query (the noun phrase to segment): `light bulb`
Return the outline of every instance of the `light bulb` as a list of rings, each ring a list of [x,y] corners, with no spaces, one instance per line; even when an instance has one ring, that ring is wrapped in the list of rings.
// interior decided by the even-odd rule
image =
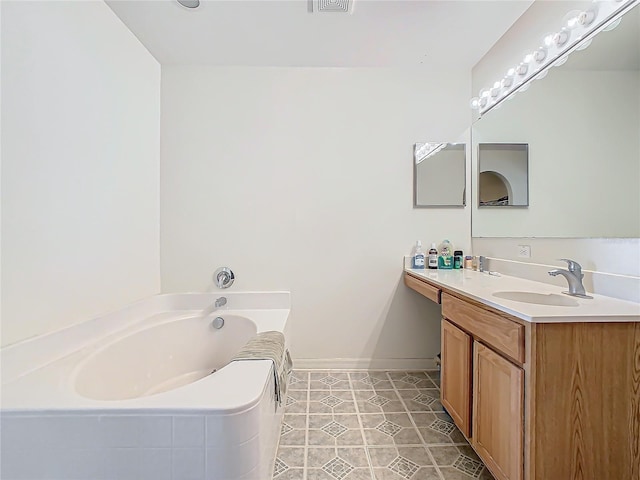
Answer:
[[[475,97],[471,99],[470,103],[470,107],[475,110],[479,108],[480,104],[479,103],[479,98],[477,97]]]
[[[507,76],[510,77],[514,76],[516,72],[516,69],[514,68],[510,68],[507,72]]]
[[[542,79],[547,76],[547,75],[549,71],[547,68],[546,70],[544,70],[535,77],[536,80],[538,80]]]
[[[492,98],[496,98],[498,95],[500,91],[499,85],[498,87],[495,87],[490,90],[490,94]]]
[[[555,34],[549,34],[545,36],[543,41],[544,41],[545,46],[550,47],[554,45],[554,38]]]
[[[528,69],[528,65],[523,63],[522,63],[515,68],[515,71],[518,75],[523,76],[527,73]]]
[[[487,104],[488,102],[487,97],[481,97],[479,100],[479,106],[480,108],[484,108]]]
[[[196,8],[200,5],[200,1],[198,0],[177,0],[179,4],[187,8],[192,8],[190,9]]]
[[[607,26],[603,28],[603,31],[609,31],[615,29],[621,22],[621,17],[620,17],[607,25]]]
[[[553,40],[555,44],[557,47],[561,47],[567,43],[569,39],[569,33],[567,30],[563,29],[562,30],[553,35]]]
[[[501,82],[501,86],[504,88],[506,88],[510,87],[513,83],[513,76],[511,75],[504,77]]]
[[[533,59],[533,54],[530,53],[526,55],[525,56],[523,60],[523,63],[530,63]]]
[[[582,11],[580,10],[572,10],[565,15],[562,23],[564,28],[571,30],[577,28],[579,25],[578,18]]]
[[[547,56],[547,49],[543,47],[541,47],[533,53],[533,59],[534,59],[536,63],[540,63],[544,61]]]
[[[592,38],[589,38],[581,43],[576,47],[576,51],[584,50],[585,49],[590,46],[592,42]]]
[[[581,12],[576,18],[579,25],[584,27],[590,25],[596,19],[597,12],[594,6],[588,10]]]
[[[489,97],[490,93],[489,90],[482,90],[480,93],[480,97],[481,99]]]
[[[555,67],[558,67],[562,65],[567,62],[568,56],[566,55],[564,56],[559,58],[554,64]]]

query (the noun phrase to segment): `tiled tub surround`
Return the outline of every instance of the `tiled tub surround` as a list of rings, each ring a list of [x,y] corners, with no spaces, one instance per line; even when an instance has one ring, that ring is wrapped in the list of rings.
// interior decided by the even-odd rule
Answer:
[[[148,328],[160,330],[160,325],[185,320],[191,321],[221,295],[205,294],[184,294],[153,297],[123,310],[52,334],[13,345],[2,350],[3,383],[2,388],[1,479],[43,479],[183,480],[192,479],[225,480],[268,478],[272,469],[283,410],[275,404],[270,361],[234,362],[195,382],[157,394],[121,400],[98,400],[82,396],[74,387],[75,372],[102,347],[120,341]],[[214,313],[232,322],[236,316],[253,320],[256,331],[277,330],[287,333],[289,310],[289,293],[227,293],[228,305]],[[138,336],[148,342],[131,349],[142,357],[165,344],[167,337],[154,340],[146,334]],[[181,354],[179,348],[197,349],[185,332],[185,338],[166,342],[179,350],[166,352],[168,358]],[[136,369],[135,359],[127,354],[126,358],[115,358],[123,375]],[[206,324],[210,323],[212,316],[201,320]]]
[[[439,371],[348,371],[342,370],[312,371],[296,370],[291,376],[273,479],[284,480],[447,480],[494,479],[439,404]]]

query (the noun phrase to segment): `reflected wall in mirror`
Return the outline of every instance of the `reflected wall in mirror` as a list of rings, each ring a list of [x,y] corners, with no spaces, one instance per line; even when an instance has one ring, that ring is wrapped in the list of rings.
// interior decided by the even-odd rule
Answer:
[[[462,143],[444,143],[429,142],[425,143],[416,143],[414,147],[414,207],[460,207],[465,206],[465,183],[466,145]]]
[[[528,90],[516,94],[475,122],[472,129],[472,173],[476,186],[478,179],[478,145],[482,143],[529,143],[529,187],[531,202],[527,209],[478,208],[478,198],[472,204],[472,237],[495,237],[640,238],[640,7],[636,6],[623,16],[618,28],[599,33],[588,48],[572,53],[564,65],[550,69],[546,78],[532,82]]]
[[[478,145],[479,175],[478,187],[479,191],[479,206],[528,206],[528,144],[484,143]]]

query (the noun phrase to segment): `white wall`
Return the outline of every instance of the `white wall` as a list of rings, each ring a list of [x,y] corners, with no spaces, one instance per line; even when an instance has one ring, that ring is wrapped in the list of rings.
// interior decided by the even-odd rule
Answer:
[[[49,332],[92,317],[159,291],[159,157],[160,65],[102,1],[70,2],[1,2],[2,17],[2,345],[6,345],[28,337]]]
[[[231,266],[237,277],[232,290],[292,290],[293,353],[298,365],[392,366],[433,357],[439,350],[439,308],[401,284],[402,258],[419,238],[427,245],[447,238],[463,250],[469,250],[470,228],[469,209],[412,209],[412,152],[414,143],[426,139],[457,140],[468,125],[469,72],[431,72],[361,69],[218,68],[165,66],[162,73],[161,248],[162,291],[167,292],[212,290],[211,275],[217,266]]]

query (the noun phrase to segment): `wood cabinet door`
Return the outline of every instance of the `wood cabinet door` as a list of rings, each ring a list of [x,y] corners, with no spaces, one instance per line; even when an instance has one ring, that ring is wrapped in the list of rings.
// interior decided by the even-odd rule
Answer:
[[[523,480],[523,403],[524,371],[477,341],[474,344],[473,419],[473,435],[472,442],[477,452],[498,480]]]
[[[441,402],[448,412],[462,433],[469,439],[471,431],[470,417],[471,411],[471,387],[472,375],[471,371],[472,351],[472,337],[446,320],[442,320],[442,326],[441,347],[442,351],[441,362]]]

